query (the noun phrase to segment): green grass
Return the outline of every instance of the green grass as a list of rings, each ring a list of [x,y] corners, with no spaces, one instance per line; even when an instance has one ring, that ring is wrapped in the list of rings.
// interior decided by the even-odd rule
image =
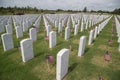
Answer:
[[[27,33],[24,33],[24,37],[19,39],[16,38],[15,31],[13,36],[15,48],[6,52],[3,51],[3,48],[1,43],[0,46],[0,80],[56,80],[56,56],[59,51],[64,48],[69,48],[69,46],[71,43],[73,47],[73,51],[70,51],[69,66],[68,74],[65,76],[64,80],[98,80],[98,75],[101,74],[104,78],[104,80],[119,80],[120,78],[120,55],[118,51],[117,35],[115,32],[115,36],[113,40],[114,42],[115,43],[111,46],[108,45],[108,41],[111,37],[112,20],[114,20],[114,18],[112,18],[102,31],[100,33],[95,40],[94,39],[93,45],[89,46],[87,44],[88,44],[88,34],[87,30],[81,33],[79,29],[79,33],[75,37],[73,32],[70,33],[70,39],[67,41],[64,40],[64,28],[63,33],[62,39],[57,33],[57,44],[53,49],[49,49],[49,42],[44,40],[45,33],[43,31],[43,19],[41,19],[39,31],[37,35],[38,40],[33,43],[34,51],[34,58],[31,60],[25,63],[22,62],[21,52],[17,49],[17,44],[23,39],[28,37]],[[85,53],[82,57],[79,57],[77,56],[78,52],[79,40],[82,35],[83,35],[87,36],[87,41],[86,46]],[[54,63],[52,64],[50,64],[50,71],[49,71],[46,63],[45,56],[47,54],[49,54],[54,56]],[[104,55],[107,50],[110,52],[111,60],[109,63],[104,61]]]

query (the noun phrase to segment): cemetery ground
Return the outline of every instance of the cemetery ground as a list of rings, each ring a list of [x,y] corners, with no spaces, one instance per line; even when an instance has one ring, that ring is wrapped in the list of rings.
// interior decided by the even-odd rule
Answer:
[[[83,31],[85,32],[80,32],[75,36],[74,37],[74,32],[71,32],[70,35],[70,39],[67,41],[64,40],[64,31],[66,30],[63,30],[63,34],[62,39],[58,33],[57,34],[57,44],[54,48],[50,49],[49,46],[49,42],[45,40],[44,39],[45,34],[43,28],[43,19],[41,19],[39,31],[37,35],[37,41],[33,42],[34,58],[31,60],[25,63],[22,62],[21,53],[18,49],[18,42],[22,41],[21,40],[29,37],[27,33],[24,33],[24,37],[19,39],[17,39],[15,34],[15,30],[13,30],[13,36],[14,44],[15,48],[11,50],[4,52],[3,50],[2,43],[0,43],[0,80],[56,80],[56,56],[59,51],[64,48],[65,48],[69,49],[69,45],[71,44],[73,48],[73,51],[70,51],[69,64],[68,72],[66,76],[65,75],[64,80],[98,80],[98,77],[101,75],[104,79],[105,80],[119,80],[120,78],[120,53],[118,52],[117,33],[115,33],[115,35],[113,39],[113,43],[114,42],[112,46],[108,45],[108,40],[111,39],[112,31],[111,33],[112,25],[112,21],[115,20],[113,16],[107,25],[106,25],[97,37],[93,42],[91,46],[86,43],[85,53],[82,57],[78,57],[78,53],[79,41],[80,37],[84,35],[87,36],[87,41],[85,42],[88,42],[88,36],[89,38],[88,30]],[[49,63],[50,71],[48,68],[45,57],[47,54],[55,56],[54,57],[54,62],[50,64]],[[111,56],[110,62],[106,62],[104,59],[105,52],[108,50],[110,53],[110,58]],[[114,27],[116,31],[116,26],[114,26]]]

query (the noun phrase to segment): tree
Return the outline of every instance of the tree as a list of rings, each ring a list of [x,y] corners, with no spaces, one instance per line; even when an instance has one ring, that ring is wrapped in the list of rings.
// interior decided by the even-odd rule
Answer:
[[[83,12],[87,12],[87,7],[84,7]]]

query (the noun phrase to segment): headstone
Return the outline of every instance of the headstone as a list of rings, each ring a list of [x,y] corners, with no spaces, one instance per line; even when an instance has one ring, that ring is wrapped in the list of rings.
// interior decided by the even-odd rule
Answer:
[[[33,48],[32,40],[28,38],[29,39],[25,39],[20,42],[21,50],[22,54],[22,58],[23,62],[26,62],[34,57]]]
[[[56,32],[52,31],[51,31],[49,35],[49,48],[53,48],[56,44]]]
[[[57,28],[58,27],[58,23],[55,19],[55,28]]]
[[[89,45],[91,45],[93,40],[93,30],[91,30],[89,34],[88,46]]]
[[[97,34],[101,33],[100,32],[100,25],[101,27],[100,23],[98,27]]]
[[[81,32],[83,32],[84,28],[84,24],[82,20],[81,27]]]
[[[118,51],[120,51],[120,37],[118,35],[118,42],[119,44]]]
[[[95,27],[94,38],[95,40],[97,36],[97,33],[98,27]]]
[[[70,54],[69,49],[63,49],[59,51],[57,55],[57,63],[56,67],[57,65],[56,72],[56,79],[58,80],[62,80],[65,75],[66,75],[68,71],[69,57],[69,52]]]
[[[73,21],[73,29],[75,26],[75,21]]]
[[[5,31],[3,23],[1,21],[0,26],[0,33]]]
[[[10,26],[8,25],[10,24],[6,25],[6,31],[8,34],[12,34],[12,26]]]
[[[65,29],[65,40],[69,39],[70,35],[70,29],[71,28],[67,27]]]
[[[62,25],[63,24],[59,23],[58,32],[62,32]]]
[[[13,39],[12,38],[12,34],[4,33],[6,34],[2,34],[1,36],[3,45],[4,51],[6,51],[14,48]]]
[[[16,34],[17,38],[23,37],[22,27],[17,26],[15,29],[16,29]]]
[[[37,33],[36,28],[31,28],[29,32],[30,36],[30,38],[32,41],[36,41],[37,39]]]
[[[77,35],[78,33],[78,25],[76,23],[74,30],[74,35]]]
[[[46,27],[47,32],[47,36],[49,36],[49,34],[51,31],[51,27],[52,26],[48,25]]]
[[[67,27],[70,27],[70,20],[68,20],[67,23]]]
[[[86,23],[86,29],[88,29],[88,20]]]
[[[24,22],[22,23],[23,31],[24,32],[28,31],[28,28],[27,23]]]
[[[78,56],[82,56],[84,54],[86,42],[86,36],[82,36],[80,39],[78,52]]]

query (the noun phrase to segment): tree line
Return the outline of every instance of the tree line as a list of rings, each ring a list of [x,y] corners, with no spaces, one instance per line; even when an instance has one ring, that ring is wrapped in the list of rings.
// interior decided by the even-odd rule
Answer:
[[[12,15],[10,14],[17,15],[29,14],[33,14],[37,13],[35,14],[46,13],[54,14],[57,13],[77,13],[82,12],[86,13],[84,12],[93,13],[107,13],[116,14],[120,15],[120,8],[114,10],[110,12],[111,11],[105,11],[99,10],[97,11],[93,10],[89,11],[88,12],[87,7],[83,7],[85,8],[82,10],[64,10],[60,9],[54,10],[40,9],[38,9],[35,7],[33,8],[29,6],[25,7],[18,7],[14,6],[16,7],[0,7],[0,13],[1,15],[5,14],[9,14]]]

